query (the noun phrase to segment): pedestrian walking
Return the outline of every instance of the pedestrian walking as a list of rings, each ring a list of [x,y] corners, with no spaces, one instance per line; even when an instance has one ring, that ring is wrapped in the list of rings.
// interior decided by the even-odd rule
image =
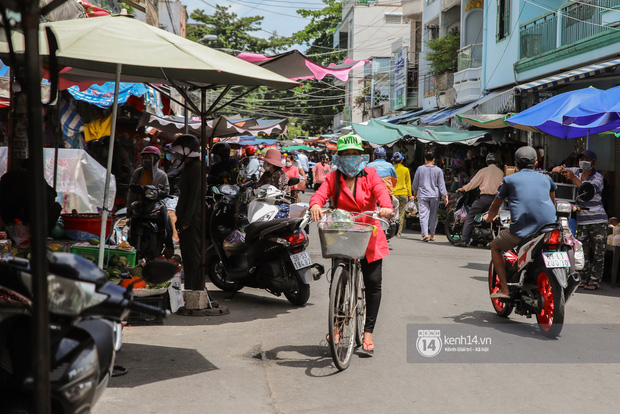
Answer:
[[[290,179],[294,177],[300,178],[301,176],[300,171],[293,163],[291,155],[288,155],[285,160],[285,165],[282,169]],[[299,202],[299,193],[297,185],[293,186],[290,186],[290,190],[291,196],[295,201],[295,202]]]
[[[448,202],[448,195],[442,170],[438,167],[434,165],[434,156],[432,151],[425,152],[425,164],[419,167],[416,171],[413,183],[413,196],[418,199],[419,218],[420,222],[422,241],[434,241],[437,222],[437,213],[441,197],[447,206]]]
[[[607,229],[608,218],[602,202],[602,192],[604,185],[603,177],[594,167],[597,162],[597,154],[590,150],[585,150],[580,155],[578,168],[568,168],[564,165],[556,167],[551,171],[562,173],[567,179],[578,187],[584,182],[589,182],[594,186],[595,192],[594,196],[589,202],[578,201],[578,206],[587,208],[577,212],[577,226],[576,237],[582,243],[585,257],[585,264],[583,269],[580,273],[581,281],[580,287],[590,290],[597,290],[603,277],[605,253],[606,249]]]
[[[323,183],[328,173],[331,172],[331,167],[328,162],[328,158],[327,155],[322,155],[319,163],[315,164],[312,172],[315,192]]]
[[[399,202],[399,227],[396,236],[400,236],[403,230],[405,222],[405,207],[408,201],[413,201],[414,199],[411,186],[411,177],[409,169],[402,164],[404,157],[399,151],[393,154],[392,159],[397,177],[397,181],[392,192]]]

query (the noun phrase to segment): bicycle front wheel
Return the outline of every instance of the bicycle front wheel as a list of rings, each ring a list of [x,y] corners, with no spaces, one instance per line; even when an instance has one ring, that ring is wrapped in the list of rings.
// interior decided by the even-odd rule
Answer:
[[[341,371],[346,369],[350,362],[353,350],[356,333],[356,322],[355,293],[355,288],[348,273],[344,265],[339,265],[335,270],[332,279],[330,290],[330,296],[328,320],[329,342],[331,354],[335,365]]]
[[[357,301],[356,312],[356,333],[355,338],[356,346],[359,347],[363,345],[363,338],[365,325],[366,315],[366,307],[365,288],[362,275],[360,265],[356,266],[354,271],[358,273],[356,279],[355,277]]]

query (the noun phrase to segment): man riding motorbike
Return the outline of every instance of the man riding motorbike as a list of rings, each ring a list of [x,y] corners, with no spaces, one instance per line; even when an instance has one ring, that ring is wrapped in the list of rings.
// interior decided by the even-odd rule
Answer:
[[[471,206],[467,214],[463,228],[461,239],[454,246],[467,247],[474,224],[475,216],[488,210],[494,199],[498,188],[501,184],[505,173],[498,167],[499,159],[495,154],[489,153],[486,157],[487,167],[480,169],[470,182],[457,190],[459,192],[467,192],[480,187],[480,196]]]
[[[518,246],[522,239],[532,233],[545,224],[556,222],[555,195],[556,185],[549,176],[537,173],[534,169],[537,164],[537,153],[533,147],[526,146],[518,149],[515,153],[515,163],[519,172],[505,177],[490,208],[488,213],[484,218],[486,222],[491,223],[496,216],[502,203],[507,200],[511,216],[510,228],[502,230],[491,244],[492,260],[501,284],[500,290],[490,295],[491,299],[507,299],[511,297],[507,283],[505,264],[502,252]]]

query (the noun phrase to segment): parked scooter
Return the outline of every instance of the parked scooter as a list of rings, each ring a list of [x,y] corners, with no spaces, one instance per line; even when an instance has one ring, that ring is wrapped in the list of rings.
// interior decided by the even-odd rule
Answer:
[[[579,208],[567,202],[557,202],[556,207],[559,222],[546,224],[530,235],[524,238],[516,248],[503,253],[506,267],[506,274],[510,292],[510,299],[491,299],[494,309],[499,316],[508,317],[513,309],[519,314],[529,318],[535,313],[542,334],[553,338],[560,334],[563,327],[565,312],[565,304],[577,288],[580,282],[578,271],[582,269],[584,264],[583,251],[580,244],[573,236],[570,230],[568,218]],[[578,200],[589,201],[595,193],[591,183],[585,182],[578,189]],[[499,279],[491,262],[488,275],[489,292],[493,293],[499,290]]]
[[[277,218],[296,217],[302,216],[309,207],[307,203],[293,203],[291,198],[286,196],[285,192],[271,185],[264,185],[254,190],[253,197],[249,203],[247,209],[247,215],[249,223],[264,221],[269,221]],[[289,180],[289,184],[294,185],[295,181],[299,182],[299,178],[294,178]]]
[[[138,260],[143,258],[149,261],[161,256],[167,237],[171,243],[171,228],[168,221],[168,217],[166,207],[163,200],[169,197],[166,192],[152,185],[142,185],[134,184],[130,186],[130,191],[140,196],[139,200],[133,202],[129,208],[129,228],[128,241],[136,250]]]
[[[302,306],[307,302],[310,294],[310,283],[314,280],[318,280],[324,272],[323,266],[313,262],[306,250],[308,243],[308,236],[301,226],[305,217],[257,220],[243,227],[238,212],[239,195],[243,193],[243,186],[233,186],[225,184],[211,189],[213,202],[207,224],[207,229],[211,244],[207,251],[207,273],[212,282],[219,288],[225,291],[237,291],[246,286],[264,289],[278,297],[283,293],[293,305]]]
[[[126,320],[130,310],[164,317],[168,311],[133,301],[132,286],[126,289],[108,282],[105,273],[89,261],[79,256],[67,253],[56,253],[49,256],[48,294],[51,350],[50,373],[52,405],[50,411],[54,414],[91,412],[94,405],[107,386],[113,371],[115,356],[121,345],[121,321]],[[35,368],[31,357],[33,312],[32,279],[29,260],[15,258],[0,262],[0,368],[0,413],[31,413],[34,388],[33,376]],[[144,266],[142,279],[155,284],[163,283],[173,277],[177,269],[176,265],[167,261],[151,261]]]

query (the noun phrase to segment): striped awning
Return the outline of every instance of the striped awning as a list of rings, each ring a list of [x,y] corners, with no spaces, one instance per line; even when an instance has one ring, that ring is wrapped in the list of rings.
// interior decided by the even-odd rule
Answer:
[[[620,65],[620,59],[611,60],[586,66],[576,69],[561,73],[557,75],[522,84],[515,87],[514,89],[519,93],[535,91],[555,86],[575,80],[597,75],[613,67]]]

